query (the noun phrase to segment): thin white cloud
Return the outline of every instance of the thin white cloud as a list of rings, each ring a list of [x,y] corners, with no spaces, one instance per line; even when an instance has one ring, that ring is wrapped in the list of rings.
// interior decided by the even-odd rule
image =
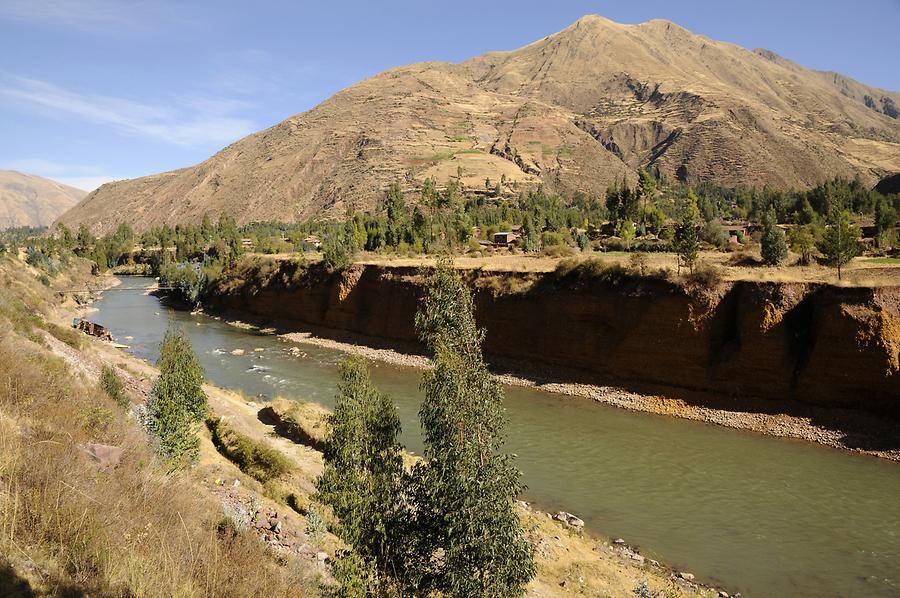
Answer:
[[[41,25],[50,25],[81,29],[98,30],[106,28],[135,28],[146,22],[147,10],[153,7],[145,2],[130,2],[123,0],[3,0],[0,4],[0,19],[31,23]]]
[[[232,142],[254,131],[254,123],[249,119],[233,114],[239,110],[249,107],[246,103],[223,99],[189,97],[183,98],[174,106],[154,105],[119,97],[75,92],[44,81],[21,77],[9,77],[0,80],[0,96],[26,110],[37,110],[50,117],[59,118],[74,116],[87,122],[108,126],[124,134],[146,137],[182,146],[222,145]]]

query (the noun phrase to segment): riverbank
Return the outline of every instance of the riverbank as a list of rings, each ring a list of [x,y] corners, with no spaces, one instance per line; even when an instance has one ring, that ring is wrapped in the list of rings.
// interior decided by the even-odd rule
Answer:
[[[492,362],[492,371],[500,382],[507,385],[533,388],[560,395],[588,399],[628,410],[687,419],[770,436],[795,439],[889,460],[900,462],[900,423],[847,409],[826,408],[795,402],[783,412],[770,400],[747,398],[719,398],[708,393],[692,393],[682,389],[662,388],[655,394],[638,393],[621,388],[565,381],[567,373],[556,368],[503,360],[499,363]],[[415,345],[390,342],[345,332],[311,327],[307,331],[277,333],[283,340],[337,350],[373,361],[420,370],[430,368],[429,358],[415,352]],[[224,322],[236,327],[276,333],[263,322],[258,325],[235,319],[223,318]],[[577,377],[579,372],[567,372],[570,376]]]
[[[746,397],[766,399],[758,404],[762,414],[810,415],[805,405],[854,411],[900,421],[900,287],[847,288],[828,285],[671,279],[651,274],[644,276],[598,261],[562,262],[552,273],[471,271],[461,273],[473,290],[477,323],[486,331],[483,347],[487,360],[501,368],[505,362],[528,365],[527,379],[550,370],[552,381],[614,386],[645,395],[671,395],[697,407],[719,408],[718,399],[727,397],[737,411],[758,405]],[[358,265],[336,272],[292,262],[250,261],[239,262],[220,277],[203,297],[206,312],[236,319],[250,319],[283,332],[333,331],[366,337],[370,346],[404,347],[403,353],[422,352],[413,324],[427,272],[416,268]],[[882,443],[860,449],[881,449]]]

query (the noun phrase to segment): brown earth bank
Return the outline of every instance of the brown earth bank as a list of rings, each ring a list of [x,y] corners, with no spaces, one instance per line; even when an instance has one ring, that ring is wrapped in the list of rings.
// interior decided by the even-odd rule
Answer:
[[[594,272],[577,268],[569,272],[529,273],[465,272],[475,291],[477,322],[486,329],[485,352],[493,363],[511,361],[534,365],[537,370],[564,371],[569,382],[622,386],[632,390],[657,392],[664,388],[689,402],[704,404],[704,395],[713,394],[716,403],[765,412],[791,413],[813,405],[863,412],[900,420],[900,287],[848,288],[819,284],[727,281],[710,288],[693,287],[658,278],[632,276],[618,271]],[[265,321],[283,331],[308,330],[310,326],[397,343],[413,353],[419,350],[414,328],[414,316],[422,292],[423,270],[412,268],[356,265],[336,274],[290,262],[249,262],[241,263],[216,284],[205,305],[207,311]]]

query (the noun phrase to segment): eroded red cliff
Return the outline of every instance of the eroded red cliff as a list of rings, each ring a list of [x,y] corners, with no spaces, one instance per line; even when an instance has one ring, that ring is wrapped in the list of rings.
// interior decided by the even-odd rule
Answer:
[[[695,293],[667,280],[626,276],[593,279],[553,274],[535,275],[470,272],[469,277],[476,292],[476,316],[487,332],[484,348],[487,355],[581,371],[595,383],[652,384],[732,395],[850,407],[900,417],[900,287],[869,289],[800,284],[749,282],[725,283],[711,292]],[[333,275],[284,263],[252,268],[220,282],[207,308],[257,316],[287,328],[311,325],[406,343],[415,343],[414,316],[422,290],[422,281],[416,269],[358,265]]]

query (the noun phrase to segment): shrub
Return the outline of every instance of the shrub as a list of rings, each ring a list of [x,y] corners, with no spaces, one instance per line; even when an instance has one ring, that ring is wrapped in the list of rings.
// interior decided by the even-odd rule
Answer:
[[[84,337],[83,333],[73,328],[65,327],[52,323],[47,323],[46,328],[49,333],[56,338],[74,349],[81,350],[84,345]]]
[[[234,463],[245,473],[261,482],[266,482],[280,478],[289,472],[291,468],[290,461],[277,450],[261,442],[257,441],[234,430],[221,419],[208,418],[206,424],[211,433],[213,442],[220,453]]]
[[[688,273],[684,278],[687,283],[706,289],[713,289],[720,285],[724,280],[724,272],[722,268],[714,265],[702,262],[694,268],[693,272]]]
[[[761,239],[761,251],[763,260],[770,265],[780,265],[787,257],[787,247],[784,233],[776,226],[774,210],[770,210],[765,219],[764,228]]]
[[[701,236],[702,240],[721,249],[729,245],[729,236],[719,219],[714,219],[704,225]]]
[[[100,378],[100,385],[109,397],[118,405],[123,409],[127,409],[131,403],[124,391],[122,383],[113,366],[105,365],[102,370]]]
[[[546,256],[553,258],[567,257],[574,255],[575,251],[573,248],[563,245],[553,245],[549,246],[546,246],[542,253]]]
[[[541,237],[541,241],[543,246],[547,248],[554,246],[560,246],[565,244],[564,238],[562,234],[557,232],[552,232],[548,231],[543,233]]]
[[[643,253],[632,253],[629,258],[629,266],[632,271],[641,276],[645,276],[649,266],[649,262],[647,254]]]
[[[587,282],[596,281],[615,285],[619,283],[627,276],[627,271],[619,264],[608,264],[599,258],[592,257],[585,260],[567,259],[560,262],[554,272],[554,276],[561,282]]]

